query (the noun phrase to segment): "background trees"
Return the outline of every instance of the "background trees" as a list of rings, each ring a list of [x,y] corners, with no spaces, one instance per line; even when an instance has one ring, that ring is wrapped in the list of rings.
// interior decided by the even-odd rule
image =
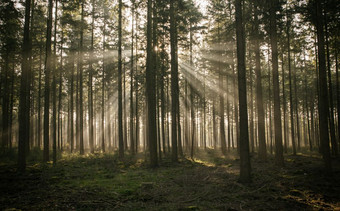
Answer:
[[[122,0],[113,3],[105,0],[59,2],[55,0],[44,1],[36,0],[24,4],[5,1],[0,4],[1,24],[1,84],[1,148],[5,151],[18,148],[20,159],[20,168],[24,170],[24,159],[31,150],[41,150],[43,137],[43,161],[50,160],[49,150],[53,148],[53,161],[57,160],[62,151],[80,154],[118,151],[122,159],[124,154],[146,152],[152,166],[157,166],[161,159],[171,151],[173,161],[178,162],[178,157],[189,156],[195,160],[195,154],[210,147],[226,156],[236,147],[244,163],[250,169],[248,152],[257,153],[259,158],[266,161],[267,153],[275,154],[278,165],[283,165],[283,153],[297,153],[306,149],[313,150],[320,149],[325,157],[327,168],[330,169],[331,156],[337,156],[339,148],[339,111],[338,52],[339,40],[338,31],[339,3],[335,1],[280,1],[278,5],[272,1],[261,2],[208,0],[204,1],[181,0],[177,1],[132,1]],[[247,169],[246,177],[248,182],[250,173]]]

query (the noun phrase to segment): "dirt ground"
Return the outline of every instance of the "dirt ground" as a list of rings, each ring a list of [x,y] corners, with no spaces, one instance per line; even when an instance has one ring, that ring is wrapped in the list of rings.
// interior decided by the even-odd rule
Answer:
[[[333,175],[325,175],[321,157],[316,153],[301,153],[295,156],[285,154],[285,167],[279,168],[274,165],[273,157],[269,156],[268,162],[259,162],[254,154],[252,158],[252,184],[241,184],[237,182],[239,171],[239,162],[234,151],[226,157],[216,155],[213,150],[201,151],[194,161],[184,158],[177,164],[171,163],[169,158],[163,158],[158,169],[150,169],[144,161],[145,155],[140,154],[136,157],[126,156],[125,160],[119,161],[114,154],[99,154],[83,156],[64,154],[55,167],[51,163],[45,164],[30,162],[25,174],[18,174],[14,163],[10,164],[8,162],[0,164],[0,210],[8,210],[340,210],[340,159],[333,159]]]

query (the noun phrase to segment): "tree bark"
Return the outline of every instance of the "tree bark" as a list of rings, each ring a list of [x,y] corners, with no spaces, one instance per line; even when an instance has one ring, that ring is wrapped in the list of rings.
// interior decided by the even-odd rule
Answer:
[[[147,122],[147,130],[149,142],[150,160],[150,166],[154,168],[158,166],[157,145],[157,137],[156,116],[156,103],[155,78],[156,80],[155,73],[156,73],[154,64],[153,63],[154,59],[152,58],[155,56],[153,51],[152,22],[152,15],[153,9],[152,4],[152,0],[148,0],[147,7],[147,48],[146,81],[146,87],[147,109],[147,115],[148,113]]]
[[[170,0],[170,31],[171,53],[171,95],[172,101],[171,108],[172,130],[172,159],[173,163],[178,161],[177,142],[178,123],[177,120],[177,110],[179,102],[178,101],[179,96],[178,77],[178,68],[177,45],[177,27],[175,15],[175,0]]]
[[[246,84],[246,78],[245,55],[245,39],[242,9],[242,0],[236,0],[235,4],[236,22],[236,35],[237,45],[238,83],[239,98],[239,102],[240,110],[239,108],[240,120],[240,147],[239,145],[240,153],[240,176],[239,181],[243,183],[248,183],[251,179],[251,171],[249,151],[249,144],[248,121],[247,103]]]
[[[123,126],[122,99],[122,0],[119,0],[118,19],[118,123],[119,153],[119,157],[122,158],[124,157],[124,149],[123,130]]]
[[[50,96],[50,75],[52,62],[51,53],[51,47],[52,25],[52,17],[53,1],[49,0],[48,9],[47,30],[46,43],[46,47],[45,68],[45,81],[44,102],[44,147],[43,158],[44,162],[50,161],[49,160],[49,118]]]
[[[317,14],[316,21],[317,36],[318,44],[318,49],[319,71],[319,129],[321,146],[321,150],[325,164],[325,170],[329,173],[331,172],[332,168],[330,151],[329,140],[328,125],[329,107],[328,103],[327,78],[326,72],[325,49],[325,45],[323,23],[322,6],[321,4],[322,0],[316,0],[316,10]]]

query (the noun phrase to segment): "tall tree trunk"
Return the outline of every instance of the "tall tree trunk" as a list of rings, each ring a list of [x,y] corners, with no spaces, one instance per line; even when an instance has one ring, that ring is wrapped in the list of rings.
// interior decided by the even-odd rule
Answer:
[[[179,102],[179,97],[178,74],[178,68],[177,45],[177,27],[175,15],[175,0],[170,0],[170,31],[171,53],[171,97],[172,101],[171,105],[172,133],[172,159],[173,163],[178,161],[177,142],[178,123],[177,120],[177,110]]]
[[[38,124],[37,131],[38,134],[37,135],[38,147],[40,150],[41,146],[41,135],[42,137],[41,128],[41,98],[42,76],[42,45],[40,45],[39,54],[39,75],[38,92],[38,121],[37,126]],[[42,43],[42,40],[41,41]]]
[[[328,102],[327,79],[326,72],[325,49],[325,45],[323,23],[322,6],[321,4],[322,0],[316,0],[316,9],[317,13],[316,22],[318,45],[319,72],[319,87],[320,85],[319,92],[319,131],[320,135],[321,149],[323,157],[325,164],[325,169],[327,172],[331,172],[332,168],[329,142],[328,123],[329,107]]]
[[[131,28],[131,55],[130,60],[131,58],[130,75],[130,144],[131,154],[134,155],[135,153],[135,146],[134,127],[134,112],[133,95],[134,85],[133,87],[134,81],[133,82],[134,70],[134,16],[135,2],[136,1],[132,0],[131,11],[131,23],[132,21]]]
[[[102,104],[101,117],[101,147],[103,152],[105,152],[105,125],[104,121],[105,115],[105,77],[105,49],[106,41],[105,43],[106,25],[106,10],[104,7],[104,18],[103,23],[104,21],[103,32],[103,40],[102,61],[102,88],[101,98]]]
[[[58,4],[58,0],[56,0],[55,9],[54,29],[54,34],[53,53],[53,58],[52,71],[53,76],[52,87],[53,100],[52,98],[53,103],[52,114],[52,125],[53,129],[52,133],[53,141],[53,165],[56,165],[57,160],[56,155],[57,157],[57,107],[56,100],[57,96],[56,89],[56,65],[57,61],[56,54],[56,48],[57,40],[56,42],[57,36],[57,20]]]
[[[162,62],[161,66],[160,87],[161,109],[161,129],[162,139],[163,149],[163,153],[166,154],[165,130],[166,116],[165,111],[166,113],[166,106],[164,88],[165,84],[164,82],[164,78],[166,74],[165,60],[164,55],[165,57],[165,45],[162,45],[162,49],[161,58]],[[163,44],[164,42],[164,35],[163,37]]]
[[[60,62],[59,81],[59,91],[58,98],[59,96],[58,103],[58,147],[61,151],[63,150],[63,146],[62,127],[63,127],[62,122],[62,116],[61,112],[62,108],[62,85],[63,79],[62,81],[63,67],[63,48],[62,48],[64,41],[64,34],[62,29],[61,32],[61,47],[60,58],[61,56]],[[63,8],[63,3],[62,6]],[[62,26],[63,28],[63,25]]]
[[[139,123],[138,100],[138,79],[137,81],[138,75],[138,12],[136,12],[136,34],[135,38],[136,54],[136,61],[135,63],[136,67],[136,72],[135,89],[135,98],[136,96],[135,103],[135,115],[136,119],[135,132],[135,140],[136,144],[135,145],[135,149],[136,153],[138,152],[139,142]]]
[[[70,53],[71,73],[70,90],[70,116],[70,147],[71,153],[75,152],[74,151],[74,93],[74,85],[75,67],[75,58],[74,60],[75,54],[73,50],[72,49]]]
[[[124,157],[124,146],[123,133],[123,129],[122,104],[122,0],[119,0],[118,23],[118,123],[119,153],[119,157],[122,158]]]
[[[152,14],[153,10],[152,5],[152,0],[148,0],[147,7],[147,48],[146,81],[146,87],[147,109],[147,115],[148,113],[147,122],[147,130],[149,142],[150,159],[150,163],[151,167],[158,167],[157,148],[157,138],[156,115],[156,103],[155,78],[156,80],[155,73],[156,73],[154,63],[153,65],[154,57],[153,47],[152,24]]]
[[[294,65],[293,64],[294,69],[294,73],[293,80],[294,85],[295,103],[295,108],[294,106],[296,117],[296,123],[297,141],[297,150],[300,151],[301,147],[301,142],[300,129],[300,125],[298,109],[298,103],[297,86],[297,77],[296,79],[297,72],[296,61],[295,57],[295,53],[293,53],[293,57]]]
[[[265,131],[265,121],[264,116],[265,118],[263,102],[262,85],[261,64],[260,44],[259,35],[258,11],[258,7],[254,4],[254,12],[255,10],[254,17],[255,21],[254,32],[256,37],[254,42],[255,52],[255,62],[256,84],[256,96],[258,124],[258,131],[259,147],[259,151],[258,155],[261,160],[265,161],[267,156],[266,144]]]
[[[94,30],[95,10],[95,4],[94,0],[92,0],[92,11],[91,36],[91,42],[90,55],[89,72],[89,76],[88,99],[88,109],[89,117],[88,121],[89,127],[89,138],[90,152],[93,153],[94,153],[94,125],[93,120],[94,116],[93,111],[93,66],[92,62],[94,58]]]
[[[80,72],[79,79],[79,129],[80,127],[79,134],[79,143],[80,155],[83,155],[84,153],[84,136],[83,128],[84,130],[83,121],[84,117],[83,112],[83,34],[84,14],[84,0],[82,0],[81,3],[81,24],[80,31],[79,58],[79,74]]]
[[[236,0],[235,4],[236,28],[237,51],[238,85],[240,113],[240,147],[239,145],[240,153],[240,176],[239,181],[243,183],[250,182],[251,178],[251,171],[249,151],[249,144],[248,121],[247,105],[246,82],[246,78],[245,55],[245,38],[242,9],[242,0]]]
[[[285,85],[285,77],[284,60],[284,55],[282,51],[282,59],[281,63],[282,73],[282,89],[283,107],[283,120],[284,126],[283,130],[284,142],[284,152],[287,153],[288,144],[287,139],[287,123],[286,114],[287,110],[286,105]]]
[[[14,92],[15,74],[15,63],[12,63],[11,83],[11,94],[10,99],[9,116],[9,140],[9,149],[12,149],[13,133],[13,116],[14,98],[15,92]]]
[[[336,156],[338,155],[338,144],[336,139],[335,128],[334,112],[333,97],[333,89],[331,71],[330,57],[329,42],[328,25],[326,11],[324,14],[325,24],[324,22],[325,28],[325,40],[327,55],[326,53],[327,63],[328,82],[329,98],[330,113],[329,117],[330,133],[332,150],[332,154]]]
[[[193,86],[191,83],[190,88],[190,92],[191,110],[192,129],[191,134],[191,159],[193,159],[194,153],[194,144],[196,140],[195,133],[196,128],[195,127],[195,95]],[[190,38],[190,42],[189,46],[190,54],[190,66],[193,67],[193,38],[192,27],[191,22],[189,28]],[[195,81],[194,82],[195,84]]]
[[[289,79],[289,93],[290,109],[290,113],[291,131],[291,138],[293,151],[293,155],[296,155],[295,133],[294,126],[294,112],[293,107],[294,109],[293,100],[293,95],[292,82],[291,63],[291,57],[290,52],[291,54],[290,45],[290,15],[288,15],[288,10],[287,13],[287,23],[286,21],[287,27],[287,40],[288,56],[287,54],[288,60]]]
[[[268,126],[269,134],[268,141],[270,145],[270,153],[273,154],[273,137],[272,120],[272,103],[271,82],[271,77],[270,60],[270,52],[269,43],[268,46],[268,63],[267,61],[268,67],[268,95],[269,119],[269,128]]]
[[[336,91],[337,107],[337,115],[338,131],[338,136],[337,136],[339,144],[340,144],[340,90],[339,81],[338,64],[338,51],[336,43],[335,45],[335,56],[334,54],[335,60],[336,77]]]
[[[52,66],[51,49],[52,24],[52,17],[53,1],[49,0],[48,9],[47,29],[46,46],[45,68],[45,81],[44,102],[44,148],[43,159],[45,162],[49,161],[49,118],[50,96],[50,74]]]
[[[225,156],[226,152],[226,143],[225,132],[224,115],[224,98],[223,93],[220,93],[220,97],[219,95],[220,101],[220,137],[222,152]],[[223,83],[223,76],[221,71],[219,74],[219,86],[221,90],[224,90]]]
[[[275,128],[274,126],[275,132],[275,154],[276,164],[280,166],[284,165],[283,151],[282,142],[282,124],[281,120],[280,99],[279,81],[278,66],[278,59],[277,38],[276,15],[276,11],[275,7],[276,7],[275,1],[271,1],[270,16],[270,37],[272,53],[273,84],[274,104],[274,122]]]
[[[30,91],[29,89],[30,85],[28,77],[30,73],[29,59],[31,55],[31,46],[29,42],[30,30],[30,14],[31,0],[25,0],[25,17],[24,30],[22,58],[22,64],[21,69],[22,69],[20,90],[19,109],[19,130],[18,153],[18,171],[24,172],[26,167],[26,154],[25,147],[28,143],[29,133],[29,128],[27,127],[29,122],[29,115],[27,115],[28,110],[29,112],[30,102],[29,95]]]
[[[249,68],[249,72],[250,76],[249,80],[250,80],[250,114],[250,141],[251,151],[253,154],[255,150],[254,137],[254,114],[253,91],[253,75],[252,68]],[[251,58],[252,60],[250,49],[249,47],[249,55],[250,65],[252,62]]]
[[[0,79],[4,81],[4,90],[2,102],[2,114],[3,112],[2,119],[2,147],[3,149],[7,149],[9,144],[9,139],[8,141],[9,135],[9,108],[9,100],[10,98],[9,91],[8,91],[10,86],[9,73],[9,68],[10,60],[9,62],[10,53],[10,49],[7,49],[4,57],[5,57],[4,61],[5,65],[4,70],[4,77]],[[0,87],[1,89],[1,85]]]

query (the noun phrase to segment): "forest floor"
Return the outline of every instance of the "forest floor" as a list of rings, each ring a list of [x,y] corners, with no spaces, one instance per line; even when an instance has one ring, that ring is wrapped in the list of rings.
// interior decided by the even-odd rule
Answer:
[[[150,169],[144,159],[144,155],[140,154],[133,158],[127,155],[123,161],[119,161],[115,154],[99,154],[83,156],[64,154],[54,168],[52,163],[44,164],[29,161],[26,173],[22,174],[16,173],[15,163],[0,161],[0,210],[14,210],[18,209],[27,210],[340,210],[340,159],[333,159],[333,173],[330,177],[324,173],[322,159],[318,153],[300,153],[296,156],[290,155],[285,155],[285,167],[275,167],[273,157],[269,156],[268,162],[260,162],[253,155],[252,162],[252,184],[241,184],[237,181],[239,174],[239,159],[235,158],[236,153],[232,152],[226,158],[216,154],[211,150],[200,152],[194,161],[182,158],[178,164],[172,164],[169,158],[163,158],[159,168]]]

